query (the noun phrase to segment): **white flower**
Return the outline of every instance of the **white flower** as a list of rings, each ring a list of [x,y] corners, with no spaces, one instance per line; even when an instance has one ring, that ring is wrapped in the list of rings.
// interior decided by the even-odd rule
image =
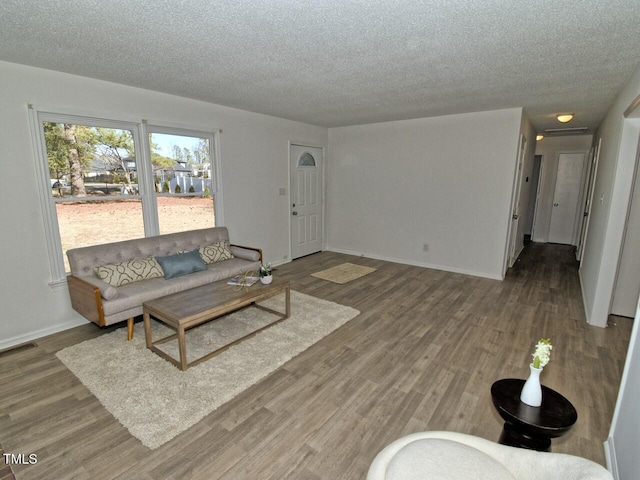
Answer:
[[[537,344],[534,353],[532,354],[533,358],[533,364],[534,368],[541,368],[545,367],[548,363],[550,359],[550,355],[552,348],[552,346],[549,339],[540,339]]]

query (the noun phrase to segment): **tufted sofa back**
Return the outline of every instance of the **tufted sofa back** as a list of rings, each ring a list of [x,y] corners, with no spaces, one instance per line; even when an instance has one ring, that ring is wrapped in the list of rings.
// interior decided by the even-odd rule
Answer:
[[[75,276],[94,276],[93,267],[108,264],[116,264],[136,259],[175,254],[179,251],[187,251],[196,249],[200,247],[223,241],[230,242],[227,227],[213,227],[209,228],[135,239],[72,249],[67,251],[71,272]]]

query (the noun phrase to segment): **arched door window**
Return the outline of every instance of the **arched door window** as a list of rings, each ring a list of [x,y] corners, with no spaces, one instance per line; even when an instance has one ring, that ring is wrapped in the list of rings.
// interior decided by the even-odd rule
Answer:
[[[316,167],[316,163],[315,159],[310,153],[306,152],[301,155],[300,156],[298,160],[298,166],[301,167]]]

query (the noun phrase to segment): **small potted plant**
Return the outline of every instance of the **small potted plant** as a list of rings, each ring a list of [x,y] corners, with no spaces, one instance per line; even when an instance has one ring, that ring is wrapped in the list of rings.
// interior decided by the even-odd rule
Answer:
[[[272,272],[273,269],[269,262],[266,265],[264,264],[259,267],[258,273],[262,284],[269,284],[271,283],[273,279]]]

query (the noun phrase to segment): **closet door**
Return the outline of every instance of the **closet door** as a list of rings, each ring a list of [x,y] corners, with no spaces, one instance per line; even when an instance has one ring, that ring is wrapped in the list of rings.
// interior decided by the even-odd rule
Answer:
[[[576,229],[579,203],[583,181],[583,176],[585,164],[585,154],[581,153],[559,154],[552,213],[551,217],[548,242],[553,243],[576,245]]]

